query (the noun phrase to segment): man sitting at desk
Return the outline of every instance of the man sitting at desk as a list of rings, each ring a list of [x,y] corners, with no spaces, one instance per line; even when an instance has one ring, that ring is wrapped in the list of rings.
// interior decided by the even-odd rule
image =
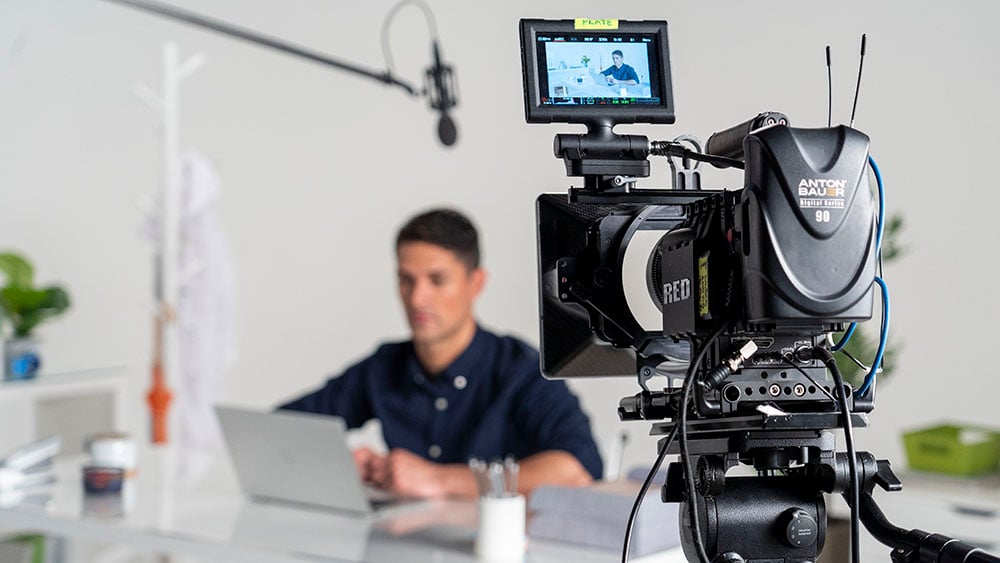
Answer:
[[[607,84],[612,85],[618,84],[623,85],[634,85],[639,84],[639,79],[638,75],[632,66],[623,63],[623,55],[622,51],[617,49],[612,52],[613,65],[601,72],[605,77]]]
[[[511,336],[498,336],[477,325],[472,306],[484,287],[486,274],[479,264],[478,234],[468,219],[453,210],[439,209],[413,217],[398,233],[396,241],[399,292],[413,340],[382,345],[372,354],[317,390],[279,408],[334,415],[344,418],[349,428],[359,427],[372,417],[380,420],[389,453],[382,456],[365,447],[353,452],[362,479],[386,490],[413,497],[477,496],[477,484],[467,463],[472,457],[488,460],[513,455],[520,461],[519,490],[526,493],[541,484],[585,485],[602,475],[602,463],[586,417],[577,399],[562,382],[545,380],[540,374],[538,353],[531,346]]]

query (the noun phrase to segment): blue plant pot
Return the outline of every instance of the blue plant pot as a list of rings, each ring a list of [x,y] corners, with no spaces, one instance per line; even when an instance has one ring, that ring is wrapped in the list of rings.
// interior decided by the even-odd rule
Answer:
[[[41,366],[41,359],[38,340],[30,338],[18,338],[4,341],[4,380],[19,380],[32,379],[37,376]]]

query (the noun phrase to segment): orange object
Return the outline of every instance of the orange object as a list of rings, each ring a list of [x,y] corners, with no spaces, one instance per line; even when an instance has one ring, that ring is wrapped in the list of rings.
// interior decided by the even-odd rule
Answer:
[[[151,416],[151,438],[153,444],[166,444],[168,440],[168,413],[170,404],[172,400],[172,393],[167,385],[163,370],[163,360],[162,356],[163,342],[163,326],[169,319],[170,315],[163,312],[154,316],[154,331],[152,377],[152,384],[146,396],[147,402],[150,408]]]
[[[153,383],[147,395],[147,401],[150,408],[152,420],[152,443],[157,444],[164,444],[168,442],[168,411],[173,395],[165,383],[161,364],[158,362],[153,365]]]

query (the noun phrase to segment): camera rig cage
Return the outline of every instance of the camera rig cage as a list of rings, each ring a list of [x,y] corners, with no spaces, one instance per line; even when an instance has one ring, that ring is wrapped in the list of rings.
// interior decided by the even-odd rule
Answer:
[[[711,136],[704,149],[690,136],[651,142],[644,136],[615,134],[616,124],[675,122],[666,21],[521,19],[520,28],[526,122],[585,124],[587,134],[556,134],[553,152],[565,162],[567,176],[582,176],[585,184],[564,194],[540,194],[537,203],[541,368],[546,377],[635,376],[642,391],[621,400],[618,410],[621,420],[655,420],[651,433],[663,436],[645,491],[667,453],[681,453],[681,462],[670,464],[661,499],[681,504],[681,544],[690,562],[814,562],[823,548],[826,526],[825,493],[843,494],[852,511],[852,553],[857,561],[859,521],[881,542],[893,548],[893,561],[1000,562],[978,548],[939,534],[898,528],[887,521],[871,495],[876,485],[891,491],[902,489],[888,462],[853,448],[853,428],[867,426],[887,325],[888,294],[884,282],[876,275],[883,222],[880,173],[869,153],[869,137],[850,127],[792,128],[786,115],[769,111]],[[857,391],[844,383],[832,355],[849,338],[830,346],[830,335],[871,319],[875,285],[883,294],[883,340],[868,377]],[[699,169],[692,162],[744,169],[744,185],[737,189],[701,190]],[[649,177],[649,156],[669,156],[673,173],[673,189],[636,188],[637,178]],[[727,476],[727,471],[741,464],[753,466],[758,476]],[[837,452],[832,430],[844,428],[848,452]],[[649,388],[655,375],[668,377],[662,391]],[[869,166],[878,180],[878,202],[869,184]],[[629,535],[624,541],[623,560],[628,557]],[[640,492],[629,526],[643,497]]]

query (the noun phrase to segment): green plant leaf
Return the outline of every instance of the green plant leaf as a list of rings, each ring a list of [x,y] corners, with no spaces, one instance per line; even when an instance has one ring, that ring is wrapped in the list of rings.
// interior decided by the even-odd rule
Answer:
[[[904,221],[901,215],[896,214],[888,218],[885,227],[883,235],[882,257],[885,262],[892,261],[905,253],[905,248],[899,244],[897,235],[901,232],[904,226]]]
[[[41,307],[45,309],[54,311],[57,314],[64,312],[70,305],[70,299],[68,293],[60,286],[51,286],[43,289],[44,297]]]
[[[8,286],[0,290],[0,299],[6,311],[11,314],[20,315],[42,307],[46,297],[45,292],[41,290],[17,286]]]
[[[10,286],[29,288],[33,285],[33,268],[29,261],[19,254],[10,252],[6,253],[0,253],[0,272],[3,272],[7,278],[7,285]]]
[[[14,332],[17,337],[27,337],[38,324],[47,319],[63,313],[70,305],[69,295],[62,287],[54,286],[43,289],[36,289],[8,286],[0,290],[0,305],[11,322],[14,328]]]
[[[15,336],[19,338],[29,337],[35,327],[49,316],[43,311],[33,311],[22,316],[16,324],[15,322],[14,332]]]

